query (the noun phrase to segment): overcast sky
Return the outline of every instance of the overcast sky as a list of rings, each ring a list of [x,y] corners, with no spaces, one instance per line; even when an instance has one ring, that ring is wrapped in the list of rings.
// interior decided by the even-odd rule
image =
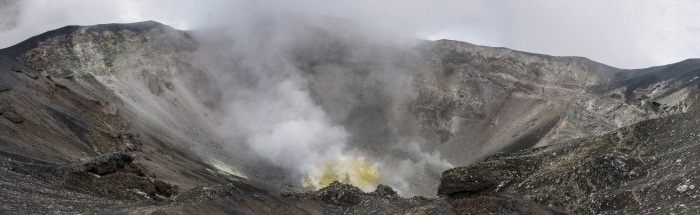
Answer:
[[[67,25],[88,25],[104,23],[117,23],[153,20],[181,29],[192,29],[231,18],[230,14],[246,11],[272,8],[332,16],[354,20],[362,24],[383,29],[407,36],[433,40],[445,38],[464,41],[481,45],[505,47],[524,51],[554,55],[567,55],[582,56],[620,68],[638,68],[671,63],[685,59],[700,57],[700,1],[684,0],[645,1],[632,0],[622,1],[600,0],[572,1],[542,0],[517,1],[495,0],[383,0],[299,0],[277,1],[173,0],[169,1],[127,0],[104,1],[82,0],[0,0],[0,47],[10,46],[34,35]]]

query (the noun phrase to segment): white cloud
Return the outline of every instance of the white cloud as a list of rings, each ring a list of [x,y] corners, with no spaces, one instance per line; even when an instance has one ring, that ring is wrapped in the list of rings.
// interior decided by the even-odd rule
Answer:
[[[580,1],[502,1],[480,0],[460,1],[442,0],[430,1],[408,0],[388,0],[384,1],[354,0],[325,1],[319,0],[286,1],[212,0],[139,1],[135,0],[103,1],[30,0],[22,2],[23,8],[18,28],[0,33],[0,47],[5,47],[42,32],[68,25],[88,25],[101,23],[128,22],[155,20],[183,29],[190,29],[227,20],[228,14],[245,12],[250,8],[280,8],[307,13],[335,16],[355,20],[361,23],[405,35],[427,39],[442,38],[460,40],[483,45],[507,47],[519,50],[554,55],[573,55],[587,57],[614,66],[625,68],[636,68],[670,63],[693,57],[700,57],[700,46],[696,39],[700,37],[700,14],[694,9],[699,8],[700,2],[689,0],[643,1],[608,1],[602,0]]]

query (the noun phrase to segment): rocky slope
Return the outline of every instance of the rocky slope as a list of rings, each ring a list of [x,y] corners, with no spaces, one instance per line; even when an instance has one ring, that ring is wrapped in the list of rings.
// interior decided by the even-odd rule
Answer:
[[[245,50],[234,55],[221,44],[235,44],[226,28],[184,32],[153,22],[128,24],[113,24],[84,27],[70,26],[45,33],[0,51],[0,137],[2,212],[20,212],[29,207],[38,213],[95,213],[99,211],[132,213],[183,214],[207,211],[214,213],[276,213],[280,214],[319,213],[387,213],[428,214],[497,212],[574,213],[649,213],[693,210],[692,197],[692,164],[692,139],[700,60],[689,60],[665,66],[636,70],[620,70],[579,57],[555,57],[444,40],[438,41],[397,40],[395,36],[355,32],[358,26],[298,23],[281,39],[292,44],[278,47],[285,58],[261,56],[260,61],[286,59],[298,71],[313,102],[350,135],[348,147],[383,165],[378,169],[385,177],[378,182],[392,185],[405,195],[434,195],[437,189],[442,197],[401,198],[385,187],[369,194],[353,187],[335,183],[326,189],[306,194],[284,193],[302,191],[297,175],[251,156],[245,149],[223,144],[232,141],[219,131],[232,85],[247,85],[261,79],[247,79],[245,72],[224,76],[221,70],[252,71],[259,69],[244,61],[254,59],[239,53],[258,53],[250,47],[233,47]],[[261,27],[255,35],[261,36],[259,43],[276,45],[278,32]],[[657,185],[665,188],[658,195],[648,190]],[[486,156],[501,152],[516,152],[492,156],[475,165]],[[443,172],[449,166],[473,165]],[[664,201],[686,205],[673,207]]]
[[[571,141],[546,147],[525,150],[511,154],[496,154],[477,164],[445,171],[438,194],[452,197],[457,202],[504,193],[519,196],[579,214],[696,214],[700,209],[697,199],[698,195],[698,160],[697,109],[689,112],[662,118],[645,121],[601,135]]]

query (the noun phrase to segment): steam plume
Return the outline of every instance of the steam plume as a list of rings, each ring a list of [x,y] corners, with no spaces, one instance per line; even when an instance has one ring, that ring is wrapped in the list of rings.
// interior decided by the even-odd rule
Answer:
[[[220,80],[219,87],[223,93],[219,132],[225,140],[230,151],[257,161],[263,162],[286,172],[294,182],[316,190],[335,180],[353,184],[366,190],[372,190],[380,182],[395,186],[404,194],[417,194],[411,186],[416,175],[431,175],[433,181],[440,175],[425,169],[437,169],[438,172],[452,165],[439,158],[439,153],[424,153],[417,142],[398,141],[401,120],[407,113],[396,106],[405,105],[412,97],[411,76],[418,67],[409,63],[415,56],[406,53],[417,41],[390,41],[385,33],[369,32],[347,22],[330,18],[278,12],[248,14],[222,29],[210,30],[208,35],[194,35],[205,44],[200,51],[215,65],[212,70],[217,72]],[[348,132],[342,123],[352,118],[351,113],[364,107],[379,108],[389,119],[377,122],[396,129],[387,133],[394,138],[368,146],[366,142],[358,141],[353,136],[370,135],[358,131]],[[352,92],[356,84],[353,78],[360,78],[365,82],[373,82],[378,85]],[[379,151],[370,152],[362,148],[372,147]],[[360,113],[358,120],[366,118],[365,113]]]

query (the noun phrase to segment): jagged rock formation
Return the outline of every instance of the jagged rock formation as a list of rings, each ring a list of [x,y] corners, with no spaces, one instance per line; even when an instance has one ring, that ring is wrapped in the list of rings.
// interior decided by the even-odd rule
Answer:
[[[416,152],[395,148],[416,143],[419,153],[437,151],[453,165],[469,165],[497,152],[517,152],[488,157],[484,162],[446,171],[439,182],[441,168],[418,171],[408,179],[415,194],[440,194],[449,198],[400,198],[393,189],[382,185],[372,194],[338,183],[313,193],[277,195],[276,191],[299,191],[300,187],[282,171],[259,172],[272,167],[256,163],[243,163],[248,155],[224,150],[214,128],[222,114],[221,95],[215,70],[228,65],[217,61],[235,62],[236,58],[220,60],[212,50],[231,38],[205,37],[220,30],[184,32],[153,22],[120,25],[71,26],[51,31],[0,51],[0,174],[2,211],[19,212],[30,206],[34,212],[112,212],[174,214],[207,211],[225,213],[370,213],[443,214],[451,211],[462,214],[495,213],[627,213],[694,212],[693,143],[700,60],[689,60],[670,65],[638,70],[620,70],[579,57],[554,57],[452,41],[393,41],[395,37],[381,39],[327,26],[302,26],[295,45],[284,51],[303,74],[314,102],[351,135],[349,146],[386,165],[389,172],[400,164],[390,158],[415,156]],[[657,194],[650,191],[653,186],[664,188]]]

